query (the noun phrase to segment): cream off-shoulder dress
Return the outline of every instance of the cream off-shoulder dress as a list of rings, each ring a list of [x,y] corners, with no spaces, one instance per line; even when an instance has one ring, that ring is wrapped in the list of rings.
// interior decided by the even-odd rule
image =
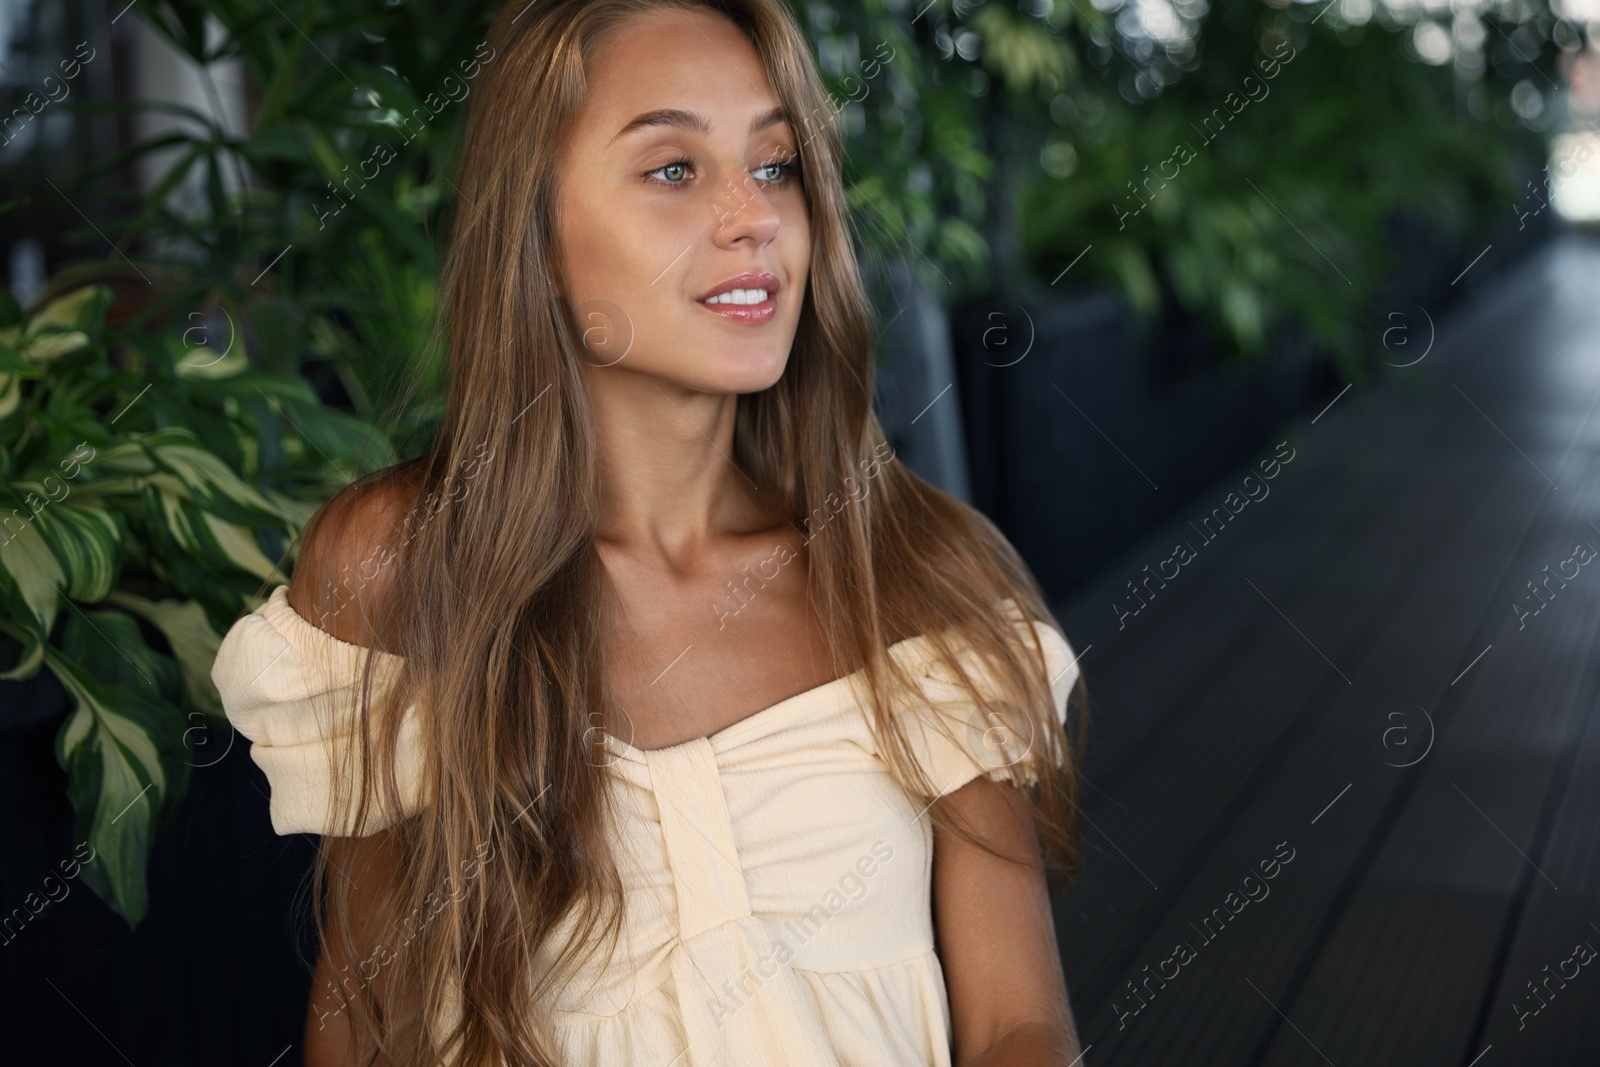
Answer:
[[[626,891],[623,927],[610,958],[598,951],[551,1003],[563,1063],[579,1067],[772,1067],[885,1067],[951,1064],[949,1005],[931,919],[932,822],[895,784],[877,751],[856,672],[789,697],[707,737],[648,751],[606,734],[607,767],[614,790],[613,848]],[[350,834],[350,820],[330,813],[327,739],[351,728],[324,708],[346,706],[367,651],[316,628],[289,606],[286,584],[229,629],[211,671],[228,715],[270,783],[270,817],[276,833]],[[984,721],[976,704],[942,670],[919,635],[893,645],[889,653],[914,666],[926,697],[908,715],[907,739],[942,796],[983,773],[996,780],[1036,778],[1017,733]],[[1068,694],[1079,673],[1073,649],[1054,626],[1033,621],[1044,650],[1057,716],[1064,723]],[[420,809],[415,704],[402,722],[399,779],[410,815]],[[399,656],[379,652],[375,686],[399,664]],[[1027,617],[1007,600],[1025,648]],[[404,946],[396,944],[390,964],[404,966]],[[460,888],[440,896],[437,908],[459,898]]]

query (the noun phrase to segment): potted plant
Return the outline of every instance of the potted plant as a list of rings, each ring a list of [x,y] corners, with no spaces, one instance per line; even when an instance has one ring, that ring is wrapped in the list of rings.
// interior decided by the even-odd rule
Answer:
[[[198,725],[225,720],[208,673],[222,634],[241,613],[261,604],[260,590],[286,580],[275,559],[323,500],[362,467],[361,444],[372,435],[360,421],[324,407],[305,378],[261,370],[246,358],[242,339],[213,331],[211,323],[232,321],[227,305],[217,303],[168,329],[142,315],[122,328],[107,326],[111,287],[68,280],[26,314],[0,295],[0,633],[14,651],[0,677],[1,727],[65,711],[54,745],[74,810],[83,881],[133,927],[146,913],[145,867],[153,841],[174,815],[189,783],[191,734]],[[393,460],[385,442],[377,438],[367,457],[378,466]]]

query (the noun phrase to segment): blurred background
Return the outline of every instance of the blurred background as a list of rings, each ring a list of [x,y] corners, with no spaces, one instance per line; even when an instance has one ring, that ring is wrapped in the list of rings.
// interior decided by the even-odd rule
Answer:
[[[1600,0],[865,0],[791,0],[846,128],[852,221],[879,315],[879,412],[903,461],[995,520],[1035,570],[1080,657],[1090,692],[1085,876],[1055,903],[1058,936],[1088,1064],[1599,1064],[1600,811],[1600,579],[1584,572],[1600,541],[1600,48]],[[262,778],[222,713],[208,673],[220,636],[279,574],[272,562],[320,503],[357,476],[422,451],[443,410],[443,352],[428,333],[461,121],[493,5],[479,0],[0,0],[0,929],[0,1061],[154,1065],[298,1063],[314,940],[303,909],[313,840],[271,833]],[[422,385],[395,425],[373,425],[412,380]]]

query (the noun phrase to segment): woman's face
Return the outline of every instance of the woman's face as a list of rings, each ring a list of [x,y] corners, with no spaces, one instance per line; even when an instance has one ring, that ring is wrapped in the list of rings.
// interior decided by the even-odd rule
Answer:
[[[805,292],[810,248],[807,206],[800,182],[797,136],[788,123],[771,115],[779,107],[753,45],[731,21],[713,12],[662,9],[632,18],[587,67],[588,91],[582,113],[558,160],[560,245],[564,253],[565,297],[589,348],[588,361],[608,371],[652,376],[699,392],[737,394],[763,390],[778,380],[786,365]],[[740,290],[724,298],[748,303],[707,305],[703,299],[731,282]]]

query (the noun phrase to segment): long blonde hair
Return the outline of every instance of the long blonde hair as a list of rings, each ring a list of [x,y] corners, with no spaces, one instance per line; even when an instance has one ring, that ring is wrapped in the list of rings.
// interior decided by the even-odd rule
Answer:
[[[747,32],[798,137],[811,230],[809,286],[786,371],[770,389],[739,397],[732,457],[775,511],[800,526],[825,515],[827,524],[808,544],[809,594],[835,662],[857,670],[871,695],[870,722],[889,772],[920,808],[940,791],[914,759],[899,716],[917,683],[885,650],[908,635],[926,635],[952,675],[1031,738],[1027,760],[1038,781],[1028,792],[1053,889],[1078,874],[1078,766],[1088,719],[1081,673],[1072,693],[1079,733],[1071,743],[1056,719],[1041,648],[1020,648],[1007,597],[1029,617],[1058,626],[1025,564],[986,517],[893,461],[872,405],[874,336],[841,186],[841,134],[804,37],[781,0],[511,0],[495,17],[465,128],[452,233],[441,279],[440,329],[449,341],[448,409],[430,453],[362,480],[354,491],[401,487],[426,513],[384,562],[385,599],[404,607],[384,650],[399,657],[391,686],[374,686],[373,655],[357,700],[355,741],[335,765],[334,809],[353,804],[355,826],[402,803],[394,765],[402,707],[421,707],[423,810],[384,829],[382,847],[393,850],[392,879],[369,889],[372,930],[402,927],[453,874],[465,892],[407,939],[404,963],[385,976],[398,992],[387,1005],[346,981],[339,994],[362,1038],[394,1064],[554,1064],[553,1031],[537,1006],[570,976],[582,952],[618,931],[623,899],[606,832],[607,774],[595,710],[611,707],[603,650],[612,598],[593,540],[600,494],[595,428],[581,368],[584,348],[571,310],[557,297],[556,153],[585,99],[584,62],[626,18],[662,6],[719,11]],[[369,953],[352,935],[349,887],[319,851],[314,874],[317,932],[351,961]],[[938,801],[929,810],[935,825],[974,840]],[[979,691],[969,674],[974,651],[998,688]],[[567,923],[579,936],[559,945],[552,934]],[[339,839],[358,854],[376,838]],[[392,1008],[401,1001],[419,1006],[403,1019]],[[301,540],[314,538],[325,507]]]

